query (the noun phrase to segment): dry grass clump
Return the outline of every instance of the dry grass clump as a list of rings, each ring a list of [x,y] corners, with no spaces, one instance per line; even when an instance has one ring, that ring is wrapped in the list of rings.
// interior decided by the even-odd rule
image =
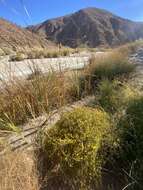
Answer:
[[[94,58],[91,59],[90,62],[89,70],[86,72],[88,72],[92,75],[90,76],[94,76],[98,79],[101,79],[106,78],[111,80],[118,77],[125,75],[127,76],[129,74],[134,71],[134,65],[129,63],[128,58],[119,52],[114,52],[103,55],[102,57]]]
[[[81,89],[84,87],[87,91],[91,93],[91,92],[95,91],[95,89],[101,80],[106,79],[111,80],[109,81],[116,79],[120,80],[123,79],[128,78],[131,73],[135,70],[135,65],[131,64],[126,56],[117,51],[112,51],[114,52],[109,52],[99,57],[95,57],[91,58],[90,63],[84,70],[84,73],[81,78],[81,83],[83,87]],[[82,90],[85,91],[85,89]]]
[[[46,75],[44,75],[40,73],[33,73],[33,75],[27,80],[18,79],[7,84],[3,83],[4,87],[1,91],[0,98],[0,118],[7,121],[7,118],[15,124],[19,124],[27,121],[27,119],[32,117],[32,118],[42,114],[42,113],[51,111],[52,109],[57,108],[64,105],[68,102],[72,101],[73,91],[72,84],[65,78],[64,73],[60,73],[58,74],[53,72]]]
[[[59,51],[45,51],[44,56],[46,58],[56,58],[62,55],[61,54]]]
[[[27,59],[40,59],[44,58],[43,51],[41,50],[33,50],[28,52],[27,53]]]
[[[39,190],[38,177],[35,164],[34,157],[32,152],[30,153],[29,154],[23,151],[18,151],[20,152],[6,152],[8,153],[0,157],[0,189],[3,190]]]
[[[25,54],[19,52],[17,53],[15,54],[17,55],[13,55],[10,57],[10,61],[22,61],[26,58]]]
[[[43,164],[44,168],[43,179],[47,179],[44,185],[47,185],[47,189],[53,189],[57,186],[62,189],[90,189],[92,186],[97,187],[101,176],[101,169],[105,161],[105,156],[107,152],[104,150],[107,148],[109,152],[109,148],[112,143],[113,138],[110,137],[112,129],[110,121],[108,114],[103,111],[99,109],[93,109],[84,107],[76,109],[71,112],[64,114],[58,122],[50,129],[40,134],[39,139],[39,144],[42,150],[39,154],[45,158],[45,164]],[[105,147],[103,152],[102,147]]]
[[[10,60],[11,61],[21,61],[25,59],[36,59],[51,58],[63,57],[68,56],[71,54],[76,52],[77,51],[69,48],[55,49],[56,50],[51,49],[53,50],[46,49],[42,49],[42,48],[40,49],[33,49],[26,51],[27,50],[23,51],[22,50],[17,52],[16,55],[12,56]]]
[[[36,56],[34,57],[38,59],[43,58],[54,58],[68,56],[75,51],[69,48],[61,48],[63,49],[51,50],[46,49],[40,50],[35,50],[32,52],[30,53],[32,53]],[[28,58],[30,58],[29,55]]]

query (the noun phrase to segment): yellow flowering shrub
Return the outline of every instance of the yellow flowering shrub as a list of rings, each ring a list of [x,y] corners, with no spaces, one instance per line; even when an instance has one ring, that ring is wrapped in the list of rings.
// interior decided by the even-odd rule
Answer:
[[[68,180],[72,181],[72,185],[79,185],[77,189],[82,189],[84,185],[87,187],[93,180],[97,182],[99,180],[102,166],[104,162],[104,154],[102,150],[103,144],[107,144],[110,142],[111,128],[110,119],[107,113],[99,109],[94,109],[83,107],[84,108],[79,108],[65,114],[62,117],[52,128],[44,132],[41,138],[42,149],[44,154],[46,158],[47,171],[50,176],[55,167],[57,168],[56,173],[64,178],[64,181]],[[102,154],[99,153],[102,152]]]

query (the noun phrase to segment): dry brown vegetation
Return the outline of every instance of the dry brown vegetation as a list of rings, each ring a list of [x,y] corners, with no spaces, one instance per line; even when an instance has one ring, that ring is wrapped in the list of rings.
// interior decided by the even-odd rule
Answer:
[[[8,153],[0,157],[0,189],[3,190],[39,190],[38,180],[35,163],[34,160],[35,160],[32,152],[28,154],[27,153],[23,151],[18,151],[20,152],[6,152]]]
[[[51,47],[49,48],[55,47],[54,43],[50,42],[27,30],[20,27],[15,24],[13,24],[3,19],[0,19],[0,42],[1,48],[8,49],[15,51],[20,49],[24,49],[36,47],[40,48],[43,47]]]
[[[5,113],[8,117],[8,118],[16,124],[19,124],[27,121],[28,118],[34,117],[34,118],[43,113],[59,107],[67,103],[72,101],[72,94],[75,95],[76,91],[76,89],[73,89],[71,81],[66,81],[68,80],[64,77],[64,73],[57,74],[53,72],[54,73],[50,73],[47,75],[33,75],[33,79],[25,81],[23,80],[17,80],[10,84],[7,84],[2,91],[0,97],[0,118],[5,119]]]

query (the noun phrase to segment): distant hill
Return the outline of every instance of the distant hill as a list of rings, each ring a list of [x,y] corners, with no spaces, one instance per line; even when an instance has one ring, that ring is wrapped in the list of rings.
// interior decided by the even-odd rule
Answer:
[[[15,50],[20,48],[24,49],[23,48],[45,47],[54,46],[54,44],[41,37],[36,34],[34,34],[26,29],[20,27],[6,20],[2,19],[0,19],[0,48],[7,48]]]
[[[94,47],[103,45],[107,45],[112,46],[122,44],[126,42],[130,42],[143,37],[143,23],[139,22],[135,22],[125,19],[119,17],[107,11],[95,8],[88,8],[79,11],[73,14],[54,19],[48,20],[40,24],[33,26],[29,26],[28,29],[34,32],[39,34],[49,40],[51,40],[57,43],[61,43],[68,46],[75,47],[85,45],[90,47]]]

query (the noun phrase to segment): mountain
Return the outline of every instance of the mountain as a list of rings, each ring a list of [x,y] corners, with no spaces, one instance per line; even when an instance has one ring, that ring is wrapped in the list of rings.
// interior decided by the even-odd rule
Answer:
[[[0,18],[0,48],[8,48],[14,50],[15,50],[19,48],[29,48],[40,47],[44,47],[53,46],[53,43],[46,40],[34,33],[34,34],[26,29],[20,27],[4,19]]]
[[[57,43],[61,43],[64,45],[74,47],[85,45],[90,47],[94,47],[103,45],[107,45],[112,46],[122,44],[126,42],[130,42],[143,37],[143,23],[139,22],[134,22],[117,16],[107,11],[95,8],[87,8],[79,11],[73,14],[49,20],[37,25],[29,26],[28,29],[34,32],[39,34],[49,40],[51,40]]]

